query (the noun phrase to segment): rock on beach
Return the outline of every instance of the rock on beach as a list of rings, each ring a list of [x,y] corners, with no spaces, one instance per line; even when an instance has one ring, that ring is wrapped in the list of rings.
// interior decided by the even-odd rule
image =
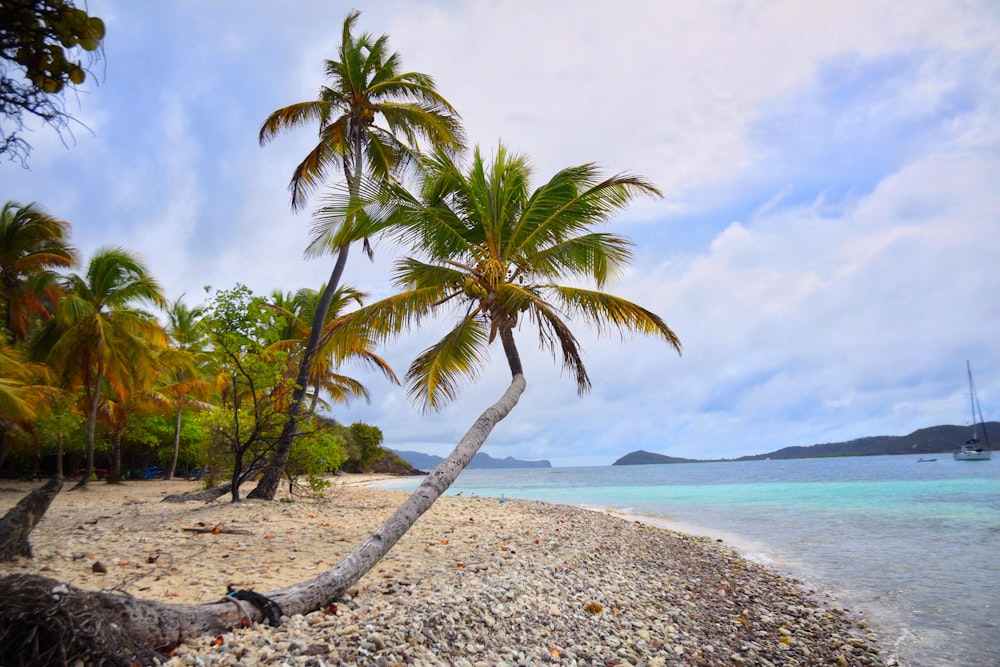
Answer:
[[[757,667],[807,665],[891,665],[869,624],[809,593],[798,583],[710,539],[687,535],[598,512],[538,502],[450,496],[441,499],[370,573],[333,605],[307,615],[288,618],[278,627],[262,625],[187,641],[162,660],[168,667],[231,665],[460,665],[740,665]],[[84,493],[60,493],[31,537],[36,558],[3,565],[0,572],[36,572],[83,588],[110,589],[168,602],[209,602],[223,597],[228,586],[264,591],[312,577],[339,560],[405,499],[405,493],[361,486],[356,478],[336,478],[337,483],[321,501],[304,495],[272,502],[161,503],[163,495],[197,488],[189,482],[133,482],[116,488],[97,484]],[[15,504],[31,485],[0,483],[0,511]],[[92,568],[99,561],[107,572]]]

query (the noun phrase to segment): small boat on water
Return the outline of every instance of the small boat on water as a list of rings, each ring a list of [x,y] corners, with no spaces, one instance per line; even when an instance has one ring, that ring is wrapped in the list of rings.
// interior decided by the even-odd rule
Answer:
[[[979,461],[991,459],[990,443],[976,393],[971,371],[971,365],[967,360],[967,367],[972,415],[972,426],[973,430],[972,437],[961,446],[954,450],[953,456],[956,461]],[[982,429],[982,436],[985,444],[981,446],[979,436],[980,425]]]
[[[935,458],[920,458],[916,461],[919,462],[934,462],[938,460]]]

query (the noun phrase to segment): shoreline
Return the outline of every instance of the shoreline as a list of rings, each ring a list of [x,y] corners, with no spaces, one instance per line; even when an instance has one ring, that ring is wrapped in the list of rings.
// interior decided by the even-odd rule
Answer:
[[[745,557],[736,548],[631,518],[572,506],[514,499],[443,496],[378,565],[329,610],[291,618],[279,628],[259,626],[181,644],[166,665],[291,664],[536,664],[702,664],[895,665],[864,621],[811,596],[799,582]],[[166,602],[206,602],[222,598],[227,584],[264,591],[312,577],[338,561],[398,506],[408,492],[379,489],[373,476],[333,476],[333,487],[322,500],[283,497],[274,502],[159,503],[164,494],[199,486],[191,482],[132,482],[116,487],[97,483],[88,492],[61,492],[31,538],[36,559],[0,565],[0,572],[34,572],[85,588],[111,589]],[[0,511],[5,511],[37,484],[0,482]],[[182,530],[200,525],[228,527],[241,533],[201,534]],[[98,559],[108,568],[105,574],[91,571]]]

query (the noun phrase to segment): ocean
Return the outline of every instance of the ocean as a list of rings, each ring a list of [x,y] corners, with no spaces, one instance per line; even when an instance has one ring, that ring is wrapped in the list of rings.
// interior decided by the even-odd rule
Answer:
[[[934,462],[918,462],[916,455],[653,465],[464,471],[446,494],[533,499],[638,515],[683,532],[720,538],[750,558],[769,565],[866,619],[881,637],[889,654],[908,667],[978,667],[1000,665],[1000,460],[956,463],[949,454],[939,454]],[[414,489],[420,477],[381,483],[384,488]]]

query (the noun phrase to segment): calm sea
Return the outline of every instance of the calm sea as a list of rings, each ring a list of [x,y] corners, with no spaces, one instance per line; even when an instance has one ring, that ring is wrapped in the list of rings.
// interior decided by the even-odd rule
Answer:
[[[831,593],[840,605],[863,615],[885,640],[888,649],[902,664],[917,667],[1000,665],[1000,460],[958,463],[942,453],[935,462],[917,462],[917,457],[901,456],[538,469],[466,470],[447,493],[531,499],[595,508],[607,508],[644,516],[686,532],[720,537],[746,555],[802,580],[807,587]],[[382,484],[389,488],[415,489],[419,477]]]

